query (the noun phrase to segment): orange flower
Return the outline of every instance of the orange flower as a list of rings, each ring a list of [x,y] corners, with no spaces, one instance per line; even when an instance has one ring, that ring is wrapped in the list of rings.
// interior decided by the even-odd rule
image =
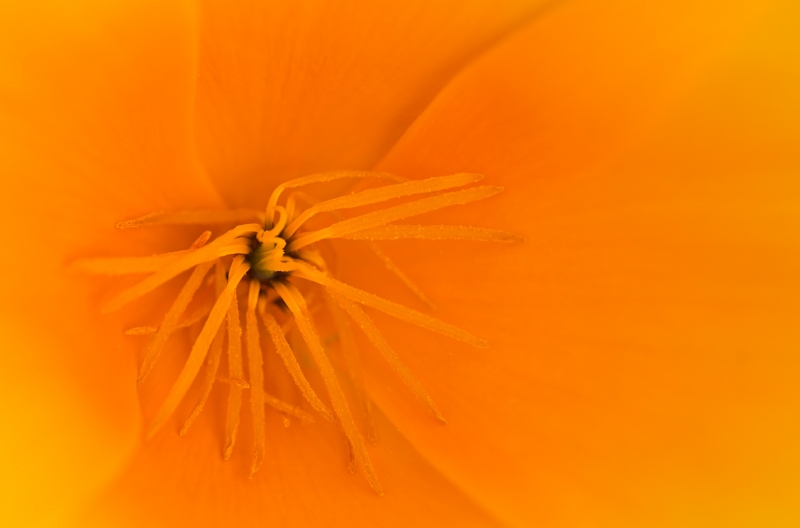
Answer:
[[[6,231],[2,304],[2,525],[61,525],[72,519],[99,526],[368,525],[794,525],[800,517],[795,498],[800,487],[797,405],[800,292],[798,240],[800,137],[798,10],[791,2],[681,1],[659,5],[582,1],[551,5],[475,3],[289,3],[281,5],[73,2],[33,8],[16,2],[0,7],[0,158]],[[419,179],[468,171],[507,191],[484,202],[428,214],[425,223],[475,225],[522,233],[525,244],[496,246],[459,241],[396,241],[380,246],[438,306],[436,317],[488,340],[489,350],[473,349],[375,313],[374,320],[449,421],[439,425],[363,342],[362,360],[380,442],[368,449],[386,494],[380,498],[347,470],[346,445],[338,428],[325,420],[284,428],[278,413],[268,414],[264,466],[248,480],[253,442],[245,418],[238,451],[222,461],[225,397],[218,389],[185,438],[176,434],[196,400],[188,397],[172,422],[147,443],[142,435],[184,363],[191,336],[176,332],[140,392],[135,385],[143,339],[122,334],[127,327],[160,322],[180,287],[166,287],[116,315],[100,315],[100,306],[133,282],[68,276],[63,264],[75,258],[101,255],[145,255],[186,248],[200,233],[181,227],[117,232],[115,222],[160,210],[262,208],[275,186],[297,176],[342,168],[377,170]],[[342,241],[337,252],[342,281],[421,310],[425,307],[354,242]],[[287,378],[275,354],[266,354],[269,383]]]

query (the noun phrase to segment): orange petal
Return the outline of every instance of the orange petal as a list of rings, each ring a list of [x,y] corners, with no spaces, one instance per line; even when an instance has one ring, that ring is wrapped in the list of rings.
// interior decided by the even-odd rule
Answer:
[[[136,325],[133,312],[112,318],[98,318],[98,290],[110,283],[65,276],[67,259],[84,255],[141,254],[149,235],[119,237],[113,225],[120,219],[174,206],[216,207],[220,204],[192,157],[190,122],[194,48],[192,11],[179,2],[68,2],[47,3],[4,2],[0,10],[0,168],[3,186],[0,195],[0,219],[3,225],[2,292],[0,299],[0,345],[5,355],[0,378],[2,427],[0,457],[0,524],[4,526],[58,524],[122,465],[136,445],[140,420],[134,385],[136,338],[123,336],[122,329]],[[180,239],[171,249],[187,247],[197,232]],[[146,244],[150,255],[160,247]]]
[[[347,445],[339,425],[319,419],[313,425],[300,425],[293,419],[291,427],[285,427],[282,416],[268,407],[266,413],[266,455],[260,471],[249,479],[253,440],[251,419],[244,415],[239,441],[242,445],[226,463],[220,458],[225,391],[218,391],[209,402],[209,412],[201,414],[186,437],[180,438],[172,431],[160,435],[144,446],[117,483],[104,494],[80,526],[90,527],[188,526],[197,527],[242,526],[499,526],[497,521],[478,508],[453,485],[425,463],[382,415],[375,416],[382,440],[371,451],[384,476],[393,482],[383,497],[377,497],[362,476],[351,474],[347,466]]]
[[[497,516],[514,525],[670,526],[796,524],[800,518],[795,499],[800,483],[797,415],[800,329],[800,222],[797,198],[800,187],[800,74],[797,8],[760,2],[694,2],[644,3],[606,2],[565,3],[481,59],[442,92],[376,170],[425,176],[463,171],[483,172],[488,184],[503,184],[508,191],[462,210],[436,212],[425,218],[433,224],[467,224],[518,232],[528,240],[519,246],[502,246],[463,242],[388,242],[381,245],[440,308],[438,316],[490,341],[487,352],[470,349],[374,314],[375,321],[448,418],[450,425],[442,428],[417,408],[374,356],[364,357],[373,375],[369,388],[377,403],[427,460]],[[377,265],[350,243],[341,265],[343,281],[412,306],[413,297],[365,269]]]
[[[214,0],[204,0],[201,7],[202,29],[196,131],[203,160],[228,202],[236,207],[247,205],[262,207],[275,185],[292,177],[328,170],[367,168],[375,163],[397,139],[443,85],[469,61],[546,3],[542,0],[479,2],[407,0],[390,2],[355,0],[340,2],[294,1],[285,5]]]

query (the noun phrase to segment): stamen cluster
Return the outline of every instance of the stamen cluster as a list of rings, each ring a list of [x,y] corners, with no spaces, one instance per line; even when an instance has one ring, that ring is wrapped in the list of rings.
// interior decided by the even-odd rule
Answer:
[[[186,326],[203,325],[184,366],[146,433],[151,438],[174,413],[204,366],[201,396],[179,434],[184,435],[201,412],[216,382],[228,383],[228,401],[223,458],[230,458],[235,444],[244,392],[248,390],[255,440],[251,478],[265,459],[265,414],[267,406],[283,414],[286,425],[291,416],[307,424],[315,420],[311,414],[264,391],[263,354],[258,327],[266,329],[275,350],[307,403],[322,417],[337,424],[348,439],[351,470],[360,463],[373,490],[382,493],[364,442],[338,378],[347,375],[355,388],[357,407],[367,425],[367,437],[376,442],[377,437],[371,417],[371,402],[364,388],[351,322],[355,323],[408,387],[442,423],[446,422],[429,395],[396,354],[362,306],[368,306],[405,321],[478,347],[487,347],[486,343],[466,332],[423,313],[392,302],[336,280],[313,245],[339,237],[365,241],[390,271],[427,304],[427,298],[377,247],[374,241],[410,238],[434,240],[453,239],[515,243],[521,237],[495,230],[458,226],[389,225],[393,222],[449,206],[480,200],[498,193],[502,188],[482,186],[444,193],[345,219],[337,211],[424,193],[433,193],[476,182],[483,177],[472,173],[409,181],[386,173],[344,171],[306,176],[279,185],[271,195],[264,213],[247,210],[156,213],[117,224],[120,229],[169,224],[196,225],[239,224],[211,241],[211,231],[204,232],[189,249],[150,257],[86,259],[75,263],[76,269],[101,274],[149,273],[146,278],[115,296],[104,311],[117,310],[190,269],[189,277],[159,327],[138,327],[125,332],[129,335],[151,335],[137,381],[143,384],[172,333]],[[320,296],[335,325],[347,372],[337,372],[332,365],[298,282],[306,288],[321,290]],[[322,201],[295,190],[282,206],[278,204],[284,190],[342,178],[375,178],[392,184]],[[324,403],[304,375],[285,334],[298,331],[314,361],[324,385],[328,403]],[[186,313],[196,293],[205,286],[213,287],[213,302],[196,313]],[[335,222],[321,229],[308,230],[305,223],[320,212],[332,215]],[[240,317],[239,286],[244,285],[244,329]],[[227,375],[219,374],[225,344],[227,349]],[[275,307],[278,300],[287,308],[291,319]],[[299,200],[308,206],[300,211]]]

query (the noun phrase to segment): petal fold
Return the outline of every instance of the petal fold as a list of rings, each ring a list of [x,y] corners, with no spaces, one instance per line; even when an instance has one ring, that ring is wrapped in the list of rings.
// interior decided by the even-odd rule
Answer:
[[[448,427],[440,428],[412,405],[379,361],[366,355],[369,389],[378,405],[433,466],[497,516],[512,525],[675,526],[795,524],[800,516],[793,497],[800,486],[797,399],[800,287],[800,178],[800,62],[800,12],[789,2],[698,2],[642,3],[585,1],[562,4],[483,56],[442,91],[375,170],[424,176],[462,171],[485,173],[486,183],[505,185],[507,192],[458,212],[436,212],[424,217],[433,224],[465,224],[516,232],[528,238],[522,245],[497,247],[467,242],[397,241],[381,246],[441,309],[436,316],[489,340],[489,351],[479,353],[376,316],[375,321],[448,418]],[[413,297],[368,270],[377,264],[348,245],[342,280],[400,302],[414,303]]]
[[[462,1],[393,0],[377,2],[366,0],[325,1],[305,0],[282,3],[206,0],[201,3],[201,47],[197,109],[197,135],[204,163],[230,205],[262,207],[275,185],[294,177],[331,170],[367,168],[377,162],[441,88],[453,76],[475,56],[535,13],[546,2],[542,0]]]

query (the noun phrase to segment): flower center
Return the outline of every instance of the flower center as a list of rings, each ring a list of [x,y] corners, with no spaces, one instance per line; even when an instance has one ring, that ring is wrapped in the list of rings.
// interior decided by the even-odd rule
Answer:
[[[273,280],[286,276],[286,272],[276,271],[273,262],[279,262],[285,257],[284,250],[286,243],[284,239],[280,239],[275,241],[261,242],[254,240],[253,249],[246,257],[247,261],[250,265],[250,275],[257,280],[263,283],[268,283]]]
[[[515,242],[522,238],[509,233],[473,227],[398,225],[393,222],[446,207],[484,199],[503,190],[498,187],[481,186],[433,194],[479,181],[481,175],[461,174],[411,181],[385,173],[344,171],[302,177],[279,185],[270,197],[264,213],[247,210],[156,213],[117,224],[122,229],[168,224],[195,225],[239,224],[211,241],[211,231],[205,231],[189,249],[150,257],[83,259],[72,266],[83,271],[100,274],[149,273],[146,278],[115,296],[104,311],[117,310],[185,272],[192,271],[159,327],[138,327],[125,332],[129,335],[151,335],[137,381],[143,384],[172,333],[188,326],[202,327],[183,368],[148,429],[147,438],[152,437],[174,413],[203,369],[201,396],[179,434],[184,435],[201,412],[213,388],[221,381],[229,386],[223,457],[228,460],[234,448],[246,390],[255,439],[251,477],[256,473],[265,457],[265,412],[281,412],[287,425],[291,417],[310,424],[314,416],[299,406],[282,400],[264,390],[263,352],[258,329],[265,328],[273,347],[308,405],[320,416],[339,425],[348,441],[351,470],[360,465],[373,490],[382,493],[361,432],[356,425],[351,403],[367,425],[367,438],[377,439],[370,414],[371,404],[364,387],[351,323],[361,331],[407,386],[441,423],[446,422],[434,402],[389,344],[362,306],[478,347],[487,347],[486,343],[467,332],[428,315],[374,295],[337,280],[320,255],[317,244],[341,237],[364,241],[393,275],[430,306],[428,299],[374,243],[378,240],[416,239]],[[322,201],[295,190],[279,205],[284,190],[342,178],[374,178],[391,184]],[[334,324],[347,372],[335,371],[305,299],[308,294],[322,299]],[[286,337],[290,332],[298,332],[310,352],[325,389],[321,398],[306,378]],[[344,219],[338,211],[415,195],[430,194],[424,198]],[[212,303],[191,314],[187,310],[198,290],[209,289]],[[318,214],[327,214],[333,222],[320,229],[306,229],[306,222]],[[340,377],[347,377],[355,389],[355,402],[349,402],[339,383]],[[280,301],[287,310],[281,310],[271,301]],[[228,374],[221,374],[224,355]]]

